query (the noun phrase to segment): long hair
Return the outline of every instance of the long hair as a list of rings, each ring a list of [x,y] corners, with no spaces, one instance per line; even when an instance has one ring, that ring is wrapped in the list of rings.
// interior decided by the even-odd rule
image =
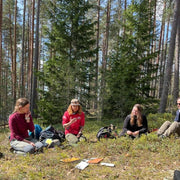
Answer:
[[[73,114],[72,105],[70,104],[67,110],[70,116],[71,115]],[[77,113],[80,114],[81,114],[82,110],[81,104],[80,106],[79,104]]]
[[[29,105],[29,100],[25,98],[19,98],[16,102],[13,113],[18,112],[20,107],[23,107],[27,105],[28,103]]]
[[[139,104],[135,104],[133,107],[133,108],[137,108],[138,110],[137,119],[137,123],[138,127],[142,126],[142,111],[143,109],[141,105]],[[135,119],[133,114],[131,110],[131,115],[130,124],[133,125],[135,124]]]

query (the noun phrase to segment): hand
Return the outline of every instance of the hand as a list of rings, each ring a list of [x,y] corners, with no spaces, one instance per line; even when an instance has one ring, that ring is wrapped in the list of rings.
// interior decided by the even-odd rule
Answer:
[[[77,118],[74,118],[70,120],[71,124],[77,121]]]
[[[33,146],[34,148],[35,146],[36,145],[32,142],[28,143]]]
[[[77,134],[77,138],[79,138],[82,134],[82,132],[80,132]]]
[[[128,130],[127,133],[129,135],[133,135],[133,132]]]
[[[30,121],[30,117],[31,113],[30,111],[26,114],[25,115],[25,119],[28,124]]]
[[[139,135],[139,131],[136,131],[132,133],[134,136],[135,136]]]

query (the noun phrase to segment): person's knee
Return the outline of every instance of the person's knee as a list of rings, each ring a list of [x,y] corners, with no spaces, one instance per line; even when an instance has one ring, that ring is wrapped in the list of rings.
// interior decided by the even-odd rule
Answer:
[[[73,143],[73,144],[78,142],[78,138],[74,135],[69,133],[69,135],[68,133],[65,137],[66,139],[69,143]]]
[[[165,121],[164,124],[169,125],[171,125],[171,122],[169,121]]]
[[[43,143],[40,142],[36,142],[35,145],[37,149],[39,149],[43,147]]]
[[[28,153],[33,153],[35,149],[34,146],[33,146],[29,144],[30,145],[25,146],[23,152]]]

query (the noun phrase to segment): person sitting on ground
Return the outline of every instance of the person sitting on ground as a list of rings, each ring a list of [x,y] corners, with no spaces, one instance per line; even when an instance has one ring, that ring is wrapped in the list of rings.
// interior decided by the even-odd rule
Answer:
[[[77,142],[82,140],[84,136],[82,136],[82,131],[85,124],[85,115],[80,104],[78,99],[72,99],[70,104],[67,110],[64,114],[62,118],[62,124],[65,129],[65,137],[67,141],[71,144],[76,144]]]
[[[180,98],[177,99],[177,104],[178,110],[176,111],[176,115],[174,121],[175,122],[165,121],[162,125],[159,129],[158,128],[157,134],[159,137],[163,137],[162,138],[171,136],[173,134],[177,133],[179,137],[180,135]]]
[[[131,112],[131,114],[126,117],[124,122],[123,129],[119,136],[119,137],[129,135],[133,140],[135,137],[139,137],[142,134],[147,134],[148,130],[148,124],[147,119],[145,115],[142,115],[142,111],[143,109],[141,105],[139,104],[135,104]]]
[[[25,98],[21,98],[17,100],[15,106],[13,113],[9,116],[9,126],[11,134],[10,135],[10,145],[12,150],[14,150],[14,152],[19,154],[28,153],[33,153],[36,151],[42,151],[43,147],[43,143],[39,142],[28,135],[28,131],[29,131],[33,132],[35,127],[33,122],[30,110],[30,105],[29,101]]]

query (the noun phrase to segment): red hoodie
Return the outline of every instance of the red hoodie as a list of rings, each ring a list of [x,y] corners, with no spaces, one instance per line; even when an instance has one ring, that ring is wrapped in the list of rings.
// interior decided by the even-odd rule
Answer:
[[[63,125],[71,121],[70,120],[70,119],[77,118],[77,121],[70,125],[70,127],[66,128],[65,131],[65,135],[69,133],[76,135],[79,133],[80,128],[84,126],[85,122],[85,116],[84,112],[81,112],[81,114],[77,114],[79,113],[75,114],[69,115],[68,111],[66,111],[63,116],[62,119],[62,123]]]
[[[33,123],[31,115],[30,116],[30,121],[28,124],[25,119],[25,114],[20,114],[16,112],[12,114],[11,114],[9,118],[9,126],[11,133],[10,138],[10,142],[13,139],[20,140],[18,141],[23,141],[24,139],[29,137],[28,132],[28,130],[32,132],[34,131],[34,123]]]

